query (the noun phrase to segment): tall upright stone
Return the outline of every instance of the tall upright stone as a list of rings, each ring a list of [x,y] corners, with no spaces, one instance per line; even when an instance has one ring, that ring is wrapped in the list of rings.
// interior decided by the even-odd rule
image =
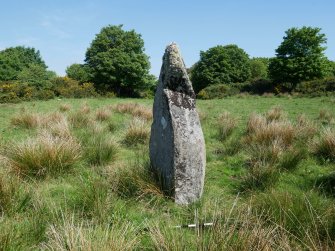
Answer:
[[[167,46],[163,58],[163,62],[154,101],[153,110],[153,121],[151,129],[150,146],[150,158],[152,167],[160,181],[164,191],[173,197],[176,203],[181,204],[188,204],[195,201],[201,197],[203,190],[206,160],[205,145],[203,134],[195,104],[195,94],[190,80],[188,76],[184,62],[181,56],[177,45],[173,43]]]

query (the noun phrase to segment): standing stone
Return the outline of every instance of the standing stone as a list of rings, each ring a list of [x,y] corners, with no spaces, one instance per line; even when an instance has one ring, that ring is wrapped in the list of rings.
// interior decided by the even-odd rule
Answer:
[[[153,121],[151,129],[150,146],[150,158],[152,167],[160,181],[164,191],[174,198],[175,202],[179,204],[188,204],[193,202],[201,197],[203,190],[206,160],[205,145],[203,134],[198,114],[195,105],[195,94],[188,76],[183,59],[176,44],[172,43],[166,48],[163,60],[159,81],[155,95],[153,109]]]

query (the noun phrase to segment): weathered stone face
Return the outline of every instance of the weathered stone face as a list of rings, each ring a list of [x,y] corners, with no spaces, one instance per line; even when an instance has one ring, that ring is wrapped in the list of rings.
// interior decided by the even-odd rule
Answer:
[[[173,197],[178,204],[187,204],[195,201],[201,197],[203,190],[206,160],[205,149],[205,144],[198,114],[195,105],[195,94],[193,90],[191,82],[187,74],[185,65],[176,44],[173,43],[166,47],[158,85],[155,96],[153,110],[153,123],[151,128],[150,149],[150,155],[151,165],[162,183],[164,191]]]

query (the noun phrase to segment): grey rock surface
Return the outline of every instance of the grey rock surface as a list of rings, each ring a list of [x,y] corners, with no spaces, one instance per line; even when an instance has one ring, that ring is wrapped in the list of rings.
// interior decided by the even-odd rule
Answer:
[[[188,76],[184,62],[181,56],[177,45],[173,43],[166,48],[163,58],[163,62],[154,101],[153,110],[153,121],[151,129],[150,146],[150,158],[152,167],[160,181],[164,191],[174,198],[175,202],[179,204],[188,204],[193,202],[200,198],[203,191],[206,160],[205,144],[203,134],[195,104],[195,94]]]

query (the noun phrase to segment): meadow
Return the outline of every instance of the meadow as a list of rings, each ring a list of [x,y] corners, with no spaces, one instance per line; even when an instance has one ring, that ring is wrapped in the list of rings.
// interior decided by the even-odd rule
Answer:
[[[335,250],[335,99],[331,97],[306,98],[240,95],[216,100],[198,100],[197,105],[206,142],[207,160],[204,194],[201,200],[189,206],[178,206],[161,192],[151,173],[148,152],[153,100],[145,99],[94,98],[90,99],[59,99],[0,105],[0,250]],[[175,227],[184,224],[197,224],[197,228],[181,228]],[[202,223],[213,223],[213,226],[201,227]]]

